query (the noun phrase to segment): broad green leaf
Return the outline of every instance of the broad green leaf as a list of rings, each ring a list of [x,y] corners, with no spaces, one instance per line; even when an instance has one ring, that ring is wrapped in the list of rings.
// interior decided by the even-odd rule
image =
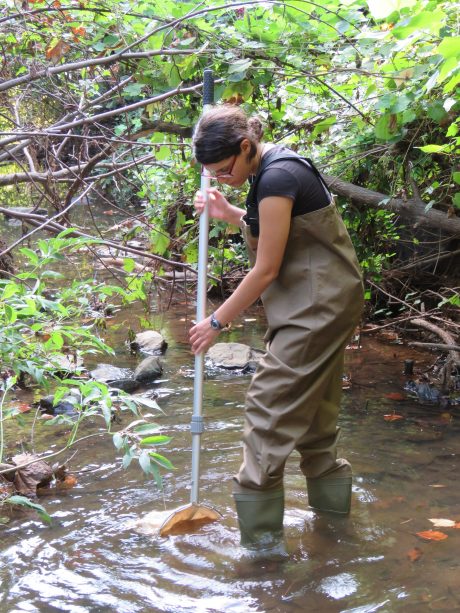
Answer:
[[[115,433],[113,436],[113,443],[116,448],[118,450],[122,448],[124,444],[125,440],[123,436],[119,433]]]
[[[40,260],[38,255],[31,249],[26,247],[23,247],[19,249],[20,253],[21,253],[27,257],[30,262],[34,265],[38,265]]]
[[[453,204],[458,208],[460,208],[460,192],[458,192],[454,195],[453,200]]]
[[[164,255],[168,248],[170,243],[170,239],[168,235],[164,232],[156,231],[156,230],[151,233],[150,237],[152,248],[152,252],[157,254],[161,256]]]
[[[136,263],[134,259],[130,258],[124,258],[123,263],[123,267],[125,271],[129,273],[133,272],[136,266]]]
[[[446,18],[446,14],[441,10],[436,10],[434,11],[423,11],[413,17],[414,18],[407,19],[397,25],[392,31],[393,36],[399,39],[405,38],[416,32],[429,32],[438,35],[439,32]]]
[[[52,519],[50,515],[46,512],[45,508],[41,505],[33,502],[24,496],[17,495],[13,495],[3,501],[9,504],[23,506],[35,510],[41,519],[46,523],[50,525],[52,524]]]
[[[455,57],[460,56],[460,36],[456,36],[454,37],[445,37],[442,41],[434,51],[440,54],[446,58]]]
[[[133,430],[135,433],[140,434],[152,434],[158,431],[159,426],[155,424],[141,424],[143,425],[136,426]]]
[[[147,452],[151,459],[158,464],[163,467],[170,470],[175,470],[175,468],[171,461],[162,455],[155,452]]]
[[[151,462],[149,454],[149,452],[145,450],[146,451],[142,451],[138,458],[139,463],[143,471],[148,474],[151,472]]]

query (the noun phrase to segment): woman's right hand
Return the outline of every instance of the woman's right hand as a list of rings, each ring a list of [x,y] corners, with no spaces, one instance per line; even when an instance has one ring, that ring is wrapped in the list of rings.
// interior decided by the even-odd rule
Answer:
[[[208,210],[210,217],[226,221],[232,224],[233,220],[231,214],[233,207],[218,189],[214,188],[207,188],[208,198]],[[194,206],[197,213],[200,214],[204,211],[205,201],[202,191],[198,191],[195,196],[194,201]]]

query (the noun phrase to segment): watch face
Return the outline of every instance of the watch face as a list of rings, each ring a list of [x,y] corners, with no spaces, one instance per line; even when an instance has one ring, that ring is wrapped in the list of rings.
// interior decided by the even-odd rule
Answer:
[[[220,324],[214,316],[212,316],[210,322],[211,327],[216,330],[220,330],[221,328]]]

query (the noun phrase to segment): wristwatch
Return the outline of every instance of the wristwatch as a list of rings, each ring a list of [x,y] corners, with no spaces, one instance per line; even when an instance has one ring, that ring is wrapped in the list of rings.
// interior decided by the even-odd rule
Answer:
[[[215,330],[221,331],[222,330],[227,326],[224,326],[219,322],[215,316],[214,312],[211,316],[210,322],[210,326]]]

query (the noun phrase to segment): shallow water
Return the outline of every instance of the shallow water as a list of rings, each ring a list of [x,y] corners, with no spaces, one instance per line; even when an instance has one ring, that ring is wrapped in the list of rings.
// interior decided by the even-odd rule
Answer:
[[[174,462],[176,471],[164,474],[163,492],[134,465],[125,471],[110,439],[89,439],[68,462],[78,481],[75,489],[39,499],[54,519],[53,527],[44,526],[33,512],[20,511],[7,526],[0,526],[0,613],[64,611],[74,613],[198,612],[202,613],[331,612],[460,611],[459,558],[460,530],[440,528],[449,537],[441,542],[422,541],[415,533],[433,528],[428,518],[446,518],[460,521],[460,493],[457,485],[460,451],[460,407],[440,408],[411,400],[395,401],[384,395],[401,391],[407,379],[402,373],[405,358],[415,358],[417,375],[433,361],[434,357],[364,337],[362,349],[347,350],[346,371],[353,385],[343,394],[340,451],[354,465],[353,507],[349,518],[324,517],[308,509],[305,485],[295,453],[287,462],[285,481],[286,497],[285,531],[289,558],[283,562],[252,562],[244,559],[231,496],[231,480],[241,461],[240,437],[248,375],[209,374],[204,385],[205,432],[202,437],[200,499],[222,513],[222,520],[192,534],[164,538],[142,536],[126,527],[152,510],[173,509],[190,501],[190,425],[193,397],[193,360],[187,344],[187,332],[194,315],[193,300],[177,293],[170,309],[150,316],[152,328],[162,332],[170,345],[164,358],[164,376],[146,394],[156,397],[164,413],[154,416],[162,431],[174,438],[161,452]],[[130,354],[125,343],[128,325],[140,332],[141,309],[136,305],[108,320],[107,338],[116,349],[116,358],[102,357],[100,361],[133,368],[141,358]],[[262,315],[255,308],[223,340],[241,341],[261,350],[264,327]],[[54,451],[62,447],[63,430],[39,423],[35,427],[35,444],[37,452]],[[30,427],[9,436],[10,452],[20,451]],[[399,413],[404,419],[386,422],[383,415]],[[17,401],[31,401],[30,394],[17,394]],[[161,304],[170,302],[166,294]]]
[[[192,410],[193,360],[185,340],[194,305],[179,301],[172,309],[154,318],[155,327],[164,333],[170,345],[164,358],[165,376],[147,393],[156,394],[163,413],[154,418],[164,432],[173,436],[172,442],[162,450],[174,463],[177,470],[164,476],[164,493],[135,466],[124,470],[110,440],[87,443],[69,463],[79,480],[75,488],[63,494],[39,499],[54,519],[53,527],[45,527],[33,513],[22,514],[0,530],[0,612],[167,612],[234,613],[307,611],[342,612],[460,610],[459,560],[460,530],[442,529],[449,537],[441,542],[424,542],[414,533],[432,528],[429,518],[460,519],[460,496],[457,484],[460,448],[458,408],[442,409],[408,400],[399,402],[385,398],[388,392],[400,392],[406,379],[401,373],[408,350],[364,338],[362,348],[347,351],[346,373],[351,376],[352,386],[343,396],[341,451],[354,465],[353,507],[349,518],[324,517],[308,509],[304,480],[299,471],[297,457],[293,455],[286,466],[286,536],[289,558],[283,562],[254,563],[243,558],[231,495],[231,479],[241,461],[240,435],[248,376],[209,375],[204,385],[206,430],[202,438],[200,500],[216,508],[223,516],[220,522],[201,528],[198,533],[164,538],[142,536],[126,528],[129,522],[153,510],[173,509],[189,501],[191,459],[189,425]],[[231,334],[231,339],[262,347],[263,320],[255,310]],[[112,334],[118,350],[115,365],[133,366],[140,358],[130,355],[124,344],[125,327]],[[37,431],[37,444],[47,435],[45,449],[59,449],[59,431],[40,425]],[[419,369],[433,358],[411,352]],[[405,418],[388,423],[383,416],[395,411]],[[119,312],[116,321],[124,321],[128,314]],[[131,325],[137,314],[129,312]]]

